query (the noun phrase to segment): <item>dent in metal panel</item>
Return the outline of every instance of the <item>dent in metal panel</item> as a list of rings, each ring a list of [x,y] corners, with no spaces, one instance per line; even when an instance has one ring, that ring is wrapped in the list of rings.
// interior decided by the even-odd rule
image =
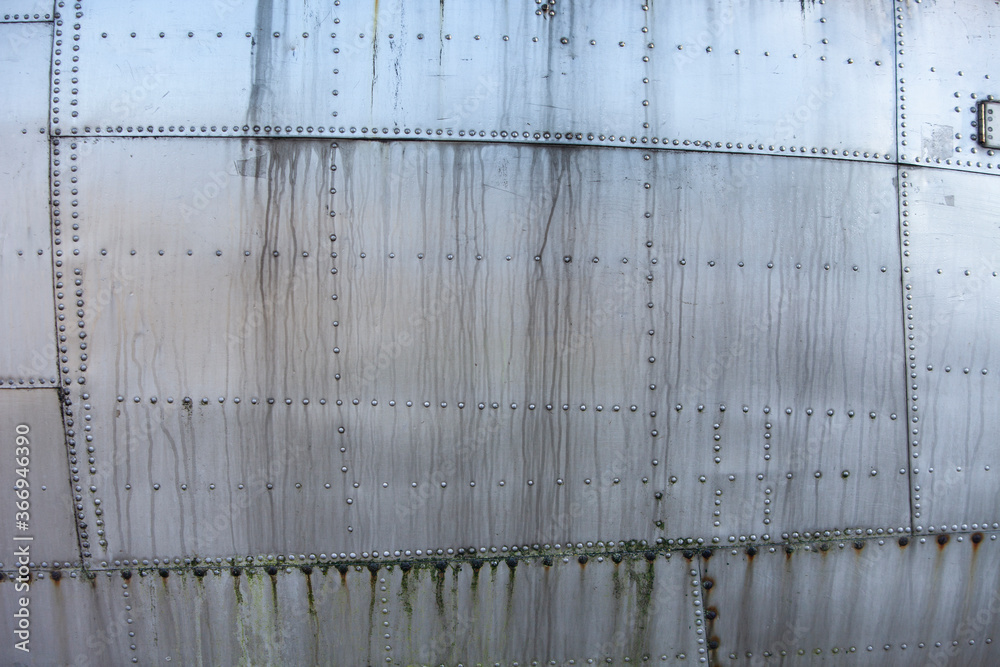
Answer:
[[[5,287],[0,294],[0,318],[8,324],[0,350],[0,387],[49,386],[56,384],[55,322],[52,295],[52,262],[49,218],[48,173],[49,148],[44,134],[48,113],[48,79],[52,26],[41,23],[0,25],[0,39],[10,45],[0,56],[0,136],[0,200],[4,204],[0,213],[0,283]]]
[[[1000,16],[1000,8],[994,3],[971,3],[957,0],[930,3],[896,2],[898,62],[897,87],[900,162],[991,173],[1000,167],[994,151],[977,144],[977,101],[1000,94],[995,82],[1000,69],[996,48],[995,26]]]
[[[30,536],[31,563],[79,563],[80,555],[74,518],[74,504],[70,489],[70,478],[59,402],[58,389],[38,389],[0,391],[0,427],[9,445],[5,451],[6,460],[0,470],[0,483],[10,499],[9,511],[0,513],[0,528],[9,541],[14,536]],[[15,490],[22,487],[14,485],[25,478],[27,483],[29,509],[25,526],[19,524],[25,517],[15,516]],[[15,450],[15,439],[21,433],[27,440],[27,453]],[[16,562],[6,560],[15,550],[12,546],[0,560],[0,566],[16,567]],[[27,467],[16,464],[25,454],[28,460]]]
[[[996,664],[999,602],[997,574],[998,547],[995,533],[952,536],[943,543],[933,537],[887,536],[857,540],[848,536],[786,549],[784,545],[757,546],[752,557],[745,549],[716,551],[710,559],[702,559],[702,581],[712,583],[705,598],[712,664],[729,664],[733,659],[750,660],[754,664],[783,663],[787,659],[837,662],[849,660],[867,665],[955,664],[986,665]]]
[[[952,530],[985,527],[998,519],[997,456],[994,437],[998,424],[991,397],[997,393],[996,360],[1000,361],[995,343],[1000,317],[999,279],[1000,251],[993,212],[1000,203],[1000,191],[989,176],[951,173],[939,169],[909,168],[901,172],[903,221],[903,241],[910,384],[910,449],[913,469],[912,492],[915,523],[925,529]]]
[[[110,2],[83,16],[79,50],[88,58],[79,101],[79,116],[69,120],[86,134],[237,135],[245,125],[252,134],[270,133],[308,135],[332,121],[333,99],[333,18],[328,8],[259,2],[255,12],[234,3],[180,3],[158,8],[154,17],[140,7],[124,10]]]
[[[704,3],[696,1],[649,4],[646,58],[644,84],[648,133],[679,147],[698,146],[726,150],[757,151],[891,160],[895,157],[892,20],[889,3],[843,2]]]

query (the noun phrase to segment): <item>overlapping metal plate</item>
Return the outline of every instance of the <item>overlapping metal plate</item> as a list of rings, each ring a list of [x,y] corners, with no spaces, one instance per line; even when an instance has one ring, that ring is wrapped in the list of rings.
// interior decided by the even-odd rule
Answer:
[[[414,546],[531,544],[559,532],[571,540],[715,538],[826,529],[907,526],[899,347],[900,290],[890,270],[896,251],[892,167],[770,158],[435,143],[164,141],[104,138],[79,141],[86,190],[79,256],[86,288],[104,296],[87,316],[89,369],[77,400],[91,406],[98,453],[94,476],[109,529],[101,559],[133,558],[154,552],[214,554],[323,549],[394,551]],[[163,184],[136,166],[158,164],[178,176]],[[87,214],[89,202],[102,202],[100,218]]]
[[[503,654],[505,664],[585,664],[596,661],[697,662],[699,645],[694,628],[700,603],[697,563],[679,556],[649,562],[639,554],[608,554],[580,563],[577,558],[517,558],[469,559],[437,565],[339,563],[320,567],[310,558],[265,565],[200,564],[162,569],[154,564],[86,575],[77,571],[60,571],[58,582],[46,571],[31,585],[36,625],[59,633],[50,642],[31,643],[30,664],[127,664],[131,661],[185,664],[475,664]],[[4,594],[4,627],[10,627],[15,597]],[[0,649],[4,661],[24,659],[6,641]],[[0,591],[7,593],[14,583],[4,579]]]
[[[9,504],[8,510],[0,514],[0,527],[9,545],[0,556],[0,568],[14,569],[18,565],[13,556],[18,548],[27,546],[32,567],[40,566],[42,562],[80,566],[80,555],[74,518],[75,504],[83,500],[72,497],[58,390],[53,388],[35,388],[0,392],[0,428],[6,443],[3,465],[0,469],[0,485]]]
[[[80,50],[89,65],[79,98],[79,115],[69,121],[84,134],[236,136],[340,136],[664,146],[700,150],[801,154],[884,162],[895,157],[893,50],[890,7],[865,3],[770,3],[752,6],[734,1],[708,7],[695,1],[666,6],[589,2],[568,5],[504,2],[484,7],[463,3],[404,3],[398,0],[378,4],[261,3],[257,7],[185,2],[153,10],[104,4],[87,9],[79,33]]]
[[[49,217],[48,172],[49,150],[46,133],[48,114],[48,76],[52,34],[51,25],[42,23],[0,25],[0,42],[7,45],[0,52],[0,95],[4,110],[0,118],[0,281],[0,318],[5,324],[0,353],[0,387],[53,386],[56,382],[55,324],[52,291],[52,261]]]
[[[799,546],[792,550],[780,545],[755,548],[755,555],[721,549],[701,563],[708,634],[717,647],[710,655],[711,664],[786,664],[793,661],[811,664],[847,662],[868,665],[991,665],[997,663],[1000,626],[996,534],[973,533],[940,542],[934,536],[835,541]]]
[[[995,26],[1000,17],[1000,8],[995,4],[949,0],[938,2],[917,2],[896,0],[894,4],[897,24],[897,88],[900,162],[929,165],[941,168],[996,173],[1000,170],[1000,161],[992,150],[976,144],[977,101],[1000,96],[1000,60],[993,45]]]
[[[911,458],[914,469],[912,493],[915,524],[926,529],[954,530],[984,527],[1000,519],[996,476],[1000,468],[994,436],[998,426],[996,411],[986,408],[997,389],[997,366],[1000,356],[995,337],[1000,320],[1000,248],[993,211],[1000,202],[1000,189],[989,176],[958,174],[939,169],[909,168],[902,170],[903,247],[906,295]]]

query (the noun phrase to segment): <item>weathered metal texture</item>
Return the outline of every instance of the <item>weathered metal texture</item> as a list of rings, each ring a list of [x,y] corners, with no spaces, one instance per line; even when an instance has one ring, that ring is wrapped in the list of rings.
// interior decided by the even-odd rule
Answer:
[[[6,324],[0,346],[0,387],[53,386],[57,381],[51,250],[47,169],[49,153],[46,131],[48,113],[47,92],[52,30],[50,24],[0,24],[0,43],[7,47],[0,49],[0,98],[3,102],[3,112],[0,116],[0,269],[0,320]]]
[[[645,45],[644,86],[648,109],[649,134],[670,140],[671,147],[809,155],[887,161],[895,159],[892,19],[890,2],[751,2],[736,0],[708,3],[695,0],[647,4],[649,33],[640,36]]]
[[[23,23],[52,21],[53,17],[53,0],[0,0],[0,22],[7,23]]]
[[[0,392],[0,430],[5,440],[4,465],[0,467],[0,485],[9,501],[8,511],[0,513],[0,529],[12,546],[0,556],[0,568],[14,569],[19,564],[10,557],[17,546],[29,546],[31,568],[44,567],[49,564],[80,565],[80,553],[74,519],[75,503],[71,493],[66,460],[65,436],[62,429],[58,390],[53,388],[34,388]],[[24,516],[16,513],[22,510],[14,505],[16,501],[28,501]],[[15,441],[20,434],[28,441]],[[18,537],[31,539],[11,542]],[[21,491],[21,496],[15,496],[15,490]]]
[[[86,134],[165,135],[318,135],[334,122],[333,87],[335,13],[328,3],[276,3],[200,2],[190,0],[163,6],[130,4],[126,10],[116,3],[89,4],[81,26],[79,44],[87,60],[87,76],[80,85],[79,116],[65,120]]]
[[[711,664],[837,664],[843,662],[868,665],[995,665],[1000,658],[1000,580],[1000,546],[995,533],[952,536],[942,544],[936,536],[855,540],[851,538],[797,546],[790,554],[783,545],[756,547],[756,555],[722,549],[700,562],[703,586],[709,585],[704,597],[707,633],[718,649],[710,653]]]
[[[31,652],[29,664],[128,664],[130,659],[143,663],[210,664],[473,664],[503,657],[503,663],[582,664],[592,661],[697,662],[698,647],[693,630],[701,598],[697,564],[678,555],[649,562],[638,553],[614,556],[609,552],[580,564],[578,557],[555,557],[548,566],[541,554],[508,562],[506,558],[434,563],[385,564],[347,563],[320,566],[310,559],[251,566],[205,563],[162,569],[154,565],[97,573],[92,580],[78,571],[61,571],[58,583],[46,572],[32,584],[31,593],[40,611],[36,621],[59,635]],[[0,583],[4,608],[4,626],[11,625],[13,583],[7,579]],[[0,657],[7,665],[22,657],[6,641],[0,648]],[[87,614],[67,614],[68,609],[89,609]]]
[[[164,550],[205,555],[333,548],[395,552],[416,545],[483,546],[542,542],[558,529],[567,539],[726,540],[786,532],[908,526],[902,412],[899,286],[888,269],[896,260],[894,167],[742,156],[436,143],[162,141],[108,138],[80,140],[85,198],[79,262],[94,304],[87,316],[90,370],[77,401],[94,406],[97,494],[112,530],[101,559],[133,558]],[[141,164],[160,164],[178,176],[165,183],[147,179]],[[89,215],[86,202],[100,202],[101,216]],[[868,327],[843,327],[859,317]],[[697,175],[716,173],[711,185]]]
[[[128,636],[132,624],[127,622],[135,613],[127,608],[131,603],[131,593],[116,573],[102,573],[93,580],[82,570],[53,566],[44,570],[34,570],[28,591],[16,590],[15,574],[5,568],[4,576],[0,583],[0,628],[6,641],[0,644],[0,663],[14,667],[43,667],[58,666],[91,667],[131,664],[130,658],[133,653],[128,646],[136,639]],[[30,618],[32,638],[28,645],[30,653],[14,649],[16,621],[14,614],[20,608],[19,599],[26,596],[30,599]],[[46,634],[43,641],[37,641],[42,627]]]
[[[997,364],[1000,360],[996,334],[1000,321],[1000,276],[1000,250],[994,213],[1000,203],[1000,188],[990,176],[957,174],[938,169],[904,168],[901,173],[904,285],[906,292],[911,461],[913,469],[912,494],[915,525],[934,532],[984,528],[1000,519],[997,475],[1000,467],[994,438],[1000,424],[995,410],[989,407],[997,389]]]
[[[973,145],[975,102],[989,95],[995,6],[950,2],[592,3],[235,3],[128,4],[86,1],[56,6],[51,26],[30,2],[9,14],[0,6],[1,307],[11,340],[0,354],[0,424],[39,420],[39,545],[32,613],[58,641],[36,643],[35,664],[147,662],[309,664],[642,661],[995,664],[996,556],[996,502],[992,350],[997,315],[991,153]],[[8,560],[0,590],[5,620],[15,608]],[[24,659],[6,642],[0,663]],[[54,383],[66,386],[59,421]]]
[[[770,3],[752,6],[735,0],[710,7],[693,1],[661,7],[622,2],[580,2],[543,12],[537,3],[503,2],[483,6],[466,3],[407,3],[397,0],[376,5],[351,2],[340,5],[260,3],[255,7],[220,3],[182,2],[154,9],[100,4],[88,10],[79,37],[91,65],[79,99],[80,117],[69,119],[77,131],[118,135],[253,136],[362,136],[640,146],[644,144],[683,149],[818,155],[841,159],[887,161],[895,158],[892,16],[887,3]]]
[[[1000,8],[996,4],[945,0],[938,2],[920,2],[896,0],[894,5],[897,25],[897,88],[899,153],[901,163],[931,165],[939,168],[992,173],[1000,172],[1000,161],[993,151],[977,144],[977,101],[1000,95],[996,82],[1000,74],[1000,56],[997,52],[993,27],[1000,18]]]
[[[336,108],[339,122],[352,134],[384,131],[442,138],[469,136],[482,140],[496,139],[500,131],[535,140],[580,133],[591,143],[597,135],[620,135],[623,140],[643,135],[643,88],[646,16],[637,2],[588,0],[554,8],[554,15],[538,14],[538,4],[507,1],[484,6],[470,3],[409,3],[397,0],[378,4],[374,26],[371,6],[347,2],[340,10],[342,30],[337,40]]]

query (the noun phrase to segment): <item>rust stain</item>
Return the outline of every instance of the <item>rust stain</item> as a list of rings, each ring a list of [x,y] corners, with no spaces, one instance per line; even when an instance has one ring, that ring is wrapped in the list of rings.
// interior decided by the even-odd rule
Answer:
[[[938,545],[939,550],[943,550],[949,541],[949,537],[946,533],[938,536],[936,540]]]

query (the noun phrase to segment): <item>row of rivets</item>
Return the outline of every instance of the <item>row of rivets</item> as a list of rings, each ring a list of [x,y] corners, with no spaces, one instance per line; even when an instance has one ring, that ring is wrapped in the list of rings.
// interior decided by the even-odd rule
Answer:
[[[52,241],[55,248],[54,261],[57,330],[58,334],[58,370],[66,389],[63,395],[63,417],[68,450],[75,515],[81,554],[85,562],[91,555],[88,528],[77,448],[86,446],[89,475],[96,475],[90,405],[83,406],[82,444],[78,443],[72,397],[72,385],[85,385],[88,354],[84,316],[85,297],[82,266],[64,267],[63,220],[68,217],[71,228],[72,257],[80,255],[79,239],[78,158],[76,140],[68,144],[69,154],[65,155],[64,143],[54,137],[50,149]],[[61,95],[71,110],[69,115],[75,119],[79,78],[79,60],[80,20],[83,14],[80,1],[74,4],[76,22],[72,26],[68,91],[63,91],[65,73],[64,52],[65,33],[62,12],[66,2],[60,0],[57,4],[53,49],[50,122],[56,128],[61,120]],[[79,365],[75,369],[70,366],[70,331],[76,332],[74,338],[79,356]],[[69,216],[63,209],[62,191],[66,168],[68,156]],[[67,312],[76,316],[75,326],[67,323]],[[96,505],[98,529],[103,533],[103,524]],[[92,492],[97,490],[91,485]]]
[[[177,572],[200,566],[212,567],[237,565],[264,567],[258,563],[278,562],[282,567],[297,562],[321,564],[325,562],[389,559],[378,563],[378,568],[399,565],[392,559],[406,558],[444,560],[449,563],[462,564],[475,557],[512,556],[525,564],[546,555],[569,562],[569,556],[587,555],[599,560],[602,556],[618,563],[624,558],[654,561],[661,557],[669,561],[679,554],[691,560],[696,554],[709,559],[716,553],[723,553],[755,555],[763,551],[774,553],[793,547],[790,552],[820,550],[824,546],[861,549],[870,544],[907,546],[914,539],[920,544],[933,543],[947,546],[950,536],[940,535],[935,539],[923,536],[910,538],[909,527],[894,528],[829,530],[815,533],[783,533],[781,543],[771,543],[768,535],[729,536],[730,545],[706,544],[704,539],[669,540],[669,546],[654,546],[647,540],[595,540],[471,547],[439,547],[352,552],[308,553],[274,553],[243,556],[135,558],[101,562],[90,569],[97,571],[122,568],[166,566]],[[986,537],[982,532],[955,535],[955,541],[964,542],[967,537],[975,545],[981,545]],[[41,563],[42,568],[63,568],[80,567],[76,563]],[[894,534],[900,535],[897,541],[883,539]],[[988,541],[997,542],[997,534],[991,533]],[[33,562],[30,567],[39,567]]]

